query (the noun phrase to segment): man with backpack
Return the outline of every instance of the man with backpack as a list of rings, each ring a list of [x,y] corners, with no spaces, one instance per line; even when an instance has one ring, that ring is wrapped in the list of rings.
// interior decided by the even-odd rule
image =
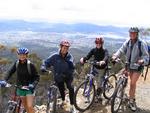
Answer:
[[[136,105],[135,98],[136,84],[144,68],[143,67],[148,64],[149,60],[149,55],[147,49],[148,49],[146,44],[140,39],[139,38],[139,29],[135,27],[131,27],[129,30],[129,33],[130,39],[123,43],[122,47],[113,55],[112,59],[114,60],[119,57],[123,54],[126,56],[127,68],[129,78],[130,76],[130,81],[129,98],[129,107],[132,111],[136,111],[137,107]]]

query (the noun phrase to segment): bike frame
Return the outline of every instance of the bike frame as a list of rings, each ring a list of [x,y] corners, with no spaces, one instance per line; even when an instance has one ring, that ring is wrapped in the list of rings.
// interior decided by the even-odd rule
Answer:
[[[87,75],[87,81],[89,81],[89,87],[90,87],[86,95],[86,96],[90,96],[90,93],[93,82],[94,79],[90,76],[92,75],[93,76],[97,76],[99,74],[95,69],[94,71],[94,66],[91,62],[90,64],[92,64],[92,65],[90,69],[90,73],[88,74]],[[105,69],[104,75],[106,76],[103,76],[102,81],[102,85],[101,83],[102,89],[104,87],[104,83],[107,79],[108,76],[107,76],[109,72],[109,69],[108,64]],[[84,91],[85,94],[86,92],[85,93],[87,86],[87,84],[85,84]]]
[[[17,86],[15,86],[15,91],[14,91],[12,96],[11,97],[11,98],[8,102],[8,109],[12,109],[18,113],[20,113],[21,107],[21,102],[22,104],[20,96],[17,96],[16,92],[17,88]]]
[[[49,100],[53,99],[53,89],[57,89],[58,91],[58,89],[55,83],[52,83],[49,87],[47,92]]]

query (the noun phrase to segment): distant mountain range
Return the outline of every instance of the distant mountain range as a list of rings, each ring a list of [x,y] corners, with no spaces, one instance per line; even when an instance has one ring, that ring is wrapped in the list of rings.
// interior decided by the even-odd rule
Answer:
[[[94,25],[96,24],[84,23],[68,24],[60,23],[56,23],[40,22],[32,22],[21,20],[0,20],[0,30],[1,32],[14,31],[25,31],[42,32],[50,32],[65,33],[63,32],[72,33],[78,32],[83,33],[93,33],[110,32],[116,32],[120,34],[121,32],[121,34],[129,30],[128,29],[127,27],[122,27],[108,26]]]
[[[68,39],[71,43],[71,51],[78,61],[82,56],[86,55],[89,50],[93,47],[94,47],[94,41],[97,36],[101,35],[104,37],[105,43],[105,47],[109,49],[110,53],[111,53],[120,47],[122,43],[126,40],[128,31],[128,28],[124,27],[108,26],[97,25],[88,23],[78,23],[74,24],[58,23],[38,22],[32,22],[21,20],[0,20],[0,44],[3,44],[7,46],[16,47],[26,47],[28,48],[33,52],[37,53],[41,58],[45,58],[53,52],[54,52],[58,51],[58,47],[59,43],[62,39],[63,38]]]

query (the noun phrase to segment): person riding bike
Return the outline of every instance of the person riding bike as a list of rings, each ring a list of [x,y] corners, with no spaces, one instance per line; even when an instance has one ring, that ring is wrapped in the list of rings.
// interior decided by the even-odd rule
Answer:
[[[75,113],[76,112],[74,107],[74,103],[73,99],[74,95],[74,88],[72,84],[73,80],[73,77],[74,67],[75,69],[74,65],[74,61],[73,63],[74,59],[73,56],[68,52],[69,50],[70,45],[69,41],[65,40],[64,40],[60,42],[60,47],[59,52],[57,52],[53,54],[45,60],[44,60],[42,65],[41,66],[41,71],[44,72],[45,72],[47,68],[52,66],[54,71],[54,79],[59,89],[61,95],[62,101],[62,106],[64,107],[65,103],[66,105],[65,98],[65,83],[69,91],[70,104],[71,104],[70,108],[70,112],[73,113]]]
[[[132,111],[136,111],[137,108],[135,100],[136,84],[143,70],[143,66],[141,65],[145,65],[148,64],[149,56],[149,55],[147,51],[147,47],[145,43],[139,38],[139,29],[136,27],[132,27],[129,29],[129,33],[130,39],[124,42],[120,49],[114,54],[113,53],[112,59],[114,60],[121,56],[123,53],[126,57],[127,66],[128,76],[130,77],[130,81],[129,98],[129,107]],[[141,50],[141,54],[140,52]]]
[[[27,64],[28,60],[28,56],[29,50],[26,48],[18,48],[17,51],[18,56],[18,60],[16,61],[15,62],[8,72],[7,73],[4,79],[5,79],[6,83],[9,80],[12,75],[16,72],[17,75],[16,80],[17,78],[16,82],[17,86],[25,86],[23,87],[27,86],[29,89],[30,90],[26,90],[18,88],[16,89],[16,93],[19,97],[20,96],[23,106],[24,106],[27,113],[35,113],[33,105],[34,97],[34,90],[39,81],[39,76],[35,67],[33,63],[30,62],[30,69],[31,73],[29,72]]]
[[[105,40],[101,37],[99,37],[95,39],[95,41],[96,47],[91,49],[89,53],[88,53],[86,57],[82,57],[80,60],[80,63],[83,64],[92,57],[94,57],[94,61],[100,62],[99,63],[99,65],[95,65],[93,71],[96,70],[99,74],[99,76],[96,76],[97,90],[97,96],[98,96],[100,100],[102,100],[101,95],[103,89],[101,87],[102,82],[105,70],[106,65],[107,66],[109,55],[108,50],[103,47],[104,41]]]

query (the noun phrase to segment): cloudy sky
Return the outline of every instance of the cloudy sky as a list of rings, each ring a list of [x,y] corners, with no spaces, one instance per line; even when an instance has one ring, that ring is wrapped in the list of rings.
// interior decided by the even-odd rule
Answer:
[[[135,26],[149,26],[150,24],[150,12],[149,14],[150,8],[150,0],[0,0],[0,19],[20,19],[32,21],[39,21],[60,22],[74,23],[79,22],[87,22],[91,23],[107,25],[128,26],[134,25]]]

